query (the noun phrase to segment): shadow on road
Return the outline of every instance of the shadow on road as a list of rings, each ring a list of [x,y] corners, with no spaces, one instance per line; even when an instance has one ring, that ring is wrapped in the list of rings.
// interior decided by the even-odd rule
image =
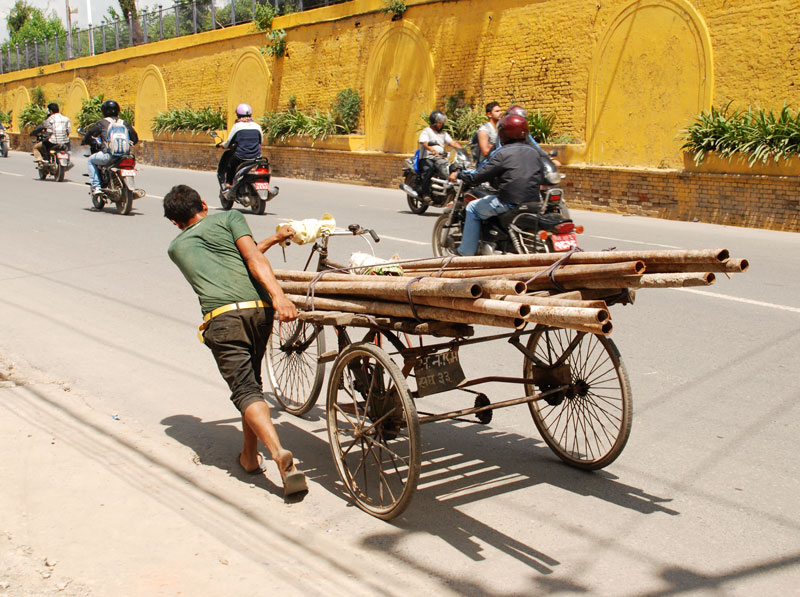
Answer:
[[[536,439],[479,425],[441,422],[426,426],[428,441],[423,433],[421,482],[409,509],[383,532],[373,534],[364,540],[365,547],[390,554],[399,561],[428,575],[442,578],[451,587],[464,594],[482,594],[486,589],[465,579],[446,577],[442,570],[405,556],[399,546],[407,534],[425,533],[438,537],[474,561],[485,560],[484,550],[487,545],[517,560],[541,574],[551,574],[561,564],[557,559],[463,512],[459,508],[491,497],[546,484],[578,495],[602,500],[641,514],[661,513],[676,516],[678,512],[665,506],[670,500],[620,482],[618,477],[606,471],[590,473],[570,468],[557,460],[544,443]],[[281,490],[263,477],[251,477],[238,468],[237,458],[241,437],[237,419],[205,422],[191,415],[175,415],[161,421],[168,426],[166,433],[194,450],[203,464],[216,466],[244,482],[251,483],[277,494]],[[276,425],[283,443],[297,454],[309,479],[349,504],[350,499],[335,470],[326,438],[299,427],[294,418],[275,409]],[[536,590],[548,592],[589,590],[563,581],[547,582],[546,587],[536,582]],[[309,413],[311,421],[325,421],[319,405]]]
[[[279,497],[283,497],[283,486],[275,483],[267,476],[279,480],[277,467],[268,468],[267,474],[251,474],[244,471],[238,461],[242,440],[242,434],[239,417],[229,419],[205,422],[196,416],[183,414],[167,417],[160,422],[166,426],[165,433],[194,451],[201,464],[216,467],[227,472],[231,476],[245,483],[254,485]]]

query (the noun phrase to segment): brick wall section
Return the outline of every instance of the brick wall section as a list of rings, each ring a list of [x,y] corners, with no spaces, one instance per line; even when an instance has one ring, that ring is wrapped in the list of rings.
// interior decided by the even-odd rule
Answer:
[[[699,220],[707,223],[800,232],[800,196],[797,177],[698,173],[681,170],[648,170],[585,166],[564,166],[563,171],[566,175],[563,185],[568,205],[575,208],[688,221]]]

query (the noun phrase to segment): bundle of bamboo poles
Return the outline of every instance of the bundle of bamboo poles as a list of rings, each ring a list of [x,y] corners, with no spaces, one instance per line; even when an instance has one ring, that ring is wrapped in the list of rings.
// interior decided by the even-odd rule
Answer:
[[[400,276],[357,275],[344,272],[314,272],[276,270],[275,274],[288,298],[302,311],[348,313],[418,320],[521,328],[528,322],[601,334],[610,334],[612,327],[608,304],[632,302],[634,289],[706,286],[714,284],[717,273],[733,274],[746,271],[749,265],[746,259],[731,259],[727,249],[711,250],[617,251],[459,257],[447,257],[400,261],[404,274]]]

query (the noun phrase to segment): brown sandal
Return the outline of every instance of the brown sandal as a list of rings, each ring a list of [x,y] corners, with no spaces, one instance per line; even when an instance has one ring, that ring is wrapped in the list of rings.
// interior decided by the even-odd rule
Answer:
[[[306,478],[304,474],[296,468],[297,467],[293,464],[290,470],[286,472],[283,478],[284,490],[284,497],[307,491],[308,489]]]

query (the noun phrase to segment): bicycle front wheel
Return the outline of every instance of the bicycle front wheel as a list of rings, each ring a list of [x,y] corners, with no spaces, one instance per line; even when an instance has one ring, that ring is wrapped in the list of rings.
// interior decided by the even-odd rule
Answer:
[[[307,413],[315,404],[320,393],[325,373],[325,364],[319,362],[319,358],[325,351],[324,327],[297,320],[290,322],[280,322],[276,320],[267,347],[265,358],[268,380],[276,399],[287,412],[297,416]]]

